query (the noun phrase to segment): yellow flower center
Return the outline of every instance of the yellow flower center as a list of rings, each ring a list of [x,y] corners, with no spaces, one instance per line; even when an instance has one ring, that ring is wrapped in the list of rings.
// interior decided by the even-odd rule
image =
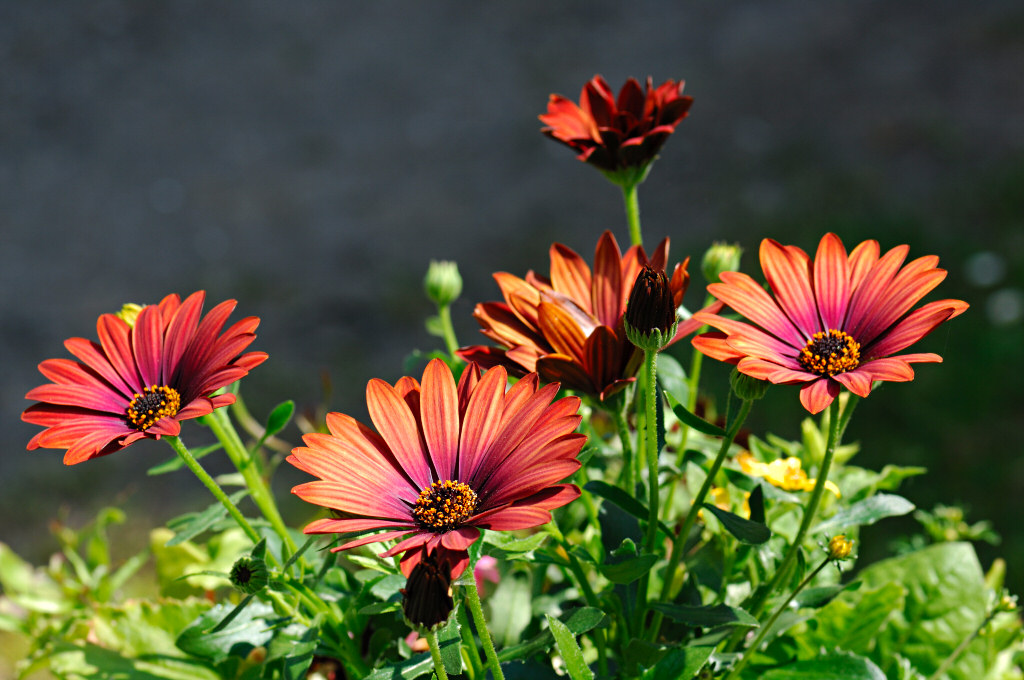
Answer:
[[[153,385],[145,388],[141,394],[136,393],[126,410],[126,417],[129,423],[140,431],[144,431],[162,418],[175,416],[180,408],[180,395],[176,390],[170,387]]]
[[[413,516],[422,527],[440,533],[456,529],[474,513],[478,500],[477,494],[465,483],[449,480],[441,482],[435,482],[421,491],[412,511]]]
[[[845,332],[832,329],[826,332],[822,331],[815,333],[797,358],[799,363],[806,371],[822,376],[832,376],[852,370],[858,367],[860,360],[860,344]]]

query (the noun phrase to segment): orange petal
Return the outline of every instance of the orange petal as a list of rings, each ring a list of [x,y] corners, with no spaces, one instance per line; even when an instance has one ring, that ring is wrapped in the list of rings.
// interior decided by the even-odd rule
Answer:
[[[763,239],[760,249],[760,259],[762,268],[778,302],[778,305],[801,331],[808,337],[821,329],[813,291],[811,287],[808,260],[804,252],[794,246],[784,246],[771,239]]]
[[[828,233],[821,239],[814,261],[814,286],[818,309],[826,328],[839,329],[844,321],[849,298],[849,264],[846,251],[840,239],[833,233]]]
[[[587,313],[591,312],[590,304],[591,270],[581,256],[571,249],[561,244],[555,243],[550,250],[550,263],[551,283],[554,290],[572,299]]]

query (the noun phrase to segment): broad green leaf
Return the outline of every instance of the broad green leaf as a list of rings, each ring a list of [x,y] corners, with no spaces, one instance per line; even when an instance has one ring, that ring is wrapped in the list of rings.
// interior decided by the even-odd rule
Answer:
[[[57,677],[78,680],[104,680],[111,679],[150,680],[221,680],[222,676],[204,665],[182,657],[149,656],[144,659],[131,658],[116,651],[90,643],[77,645],[62,641],[50,648],[45,658],[25,669],[26,676],[45,669]]]
[[[673,412],[679,420],[691,428],[708,435],[718,437],[724,437],[726,434],[725,430],[709,422],[702,419],[689,411],[671,394],[667,392],[666,396]]]
[[[554,642],[554,638],[550,630],[545,630],[526,642],[511,647],[507,647],[498,652],[498,658],[500,662],[505,662],[525,658],[548,650]],[[604,612],[599,609],[591,607],[583,607],[569,611],[559,618],[574,635],[580,635],[600,625],[605,617]]]
[[[488,624],[496,645],[505,647],[519,642],[520,636],[530,623],[532,618],[531,606],[532,594],[532,575],[524,570],[517,569],[505,574],[486,603],[489,608]]]
[[[220,502],[215,502],[199,513],[188,513],[172,519],[167,524],[168,528],[175,532],[175,536],[166,543],[167,547],[172,547],[192,538],[208,530],[228,515],[227,510]],[[228,497],[235,505],[248,494],[248,491],[239,491]]]
[[[869,654],[873,649],[879,632],[894,613],[904,607],[907,589],[898,582],[889,582],[877,588],[862,587],[856,595],[835,597],[827,606],[820,609],[809,622],[809,629],[799,640],[799,645],[807,650],[805,656],[809,656],[822,647],[831,648],[837,647],[859,654]]]
[[[256,601],[251,603],[226,626],[218,627],[222,620],[235,609],[220,603],[193,621],[178,637],[176,641],[177,647],[186,653],[209,660],[215,663],[233,655],[244,658],[254,647],[266,645],[273,637],[273,633],[266,619],[275,616],[273,608],[267,603]]]
[[[653,604],[652,608],[659,611],[678,623],[696,627],[708,628],[729,625],[745,627],[758,627],[759,623],[756,619],[743,609],[722,604],[702,606],[679,605],[658,602]]]
[[[907,514],[915,509],[915,505],[903,497],[891,494],[880,493],[840,510],[831,517],[817,525],[810,533],[814,534],[829,533],[842,529],[873,524],[883,518]]]
[[[292,624],[277,632],[267,647],[267,656],[265,661],[263,678],[270,680],[305,680],[316,649],[319,644],[319,620],[312,626],[308,627],[297,624]]]
[[[588,491],[613,503],[632,516],[645,521],[649,519],[650,513],[646,505],[621,489],[599,480],[592,480],[583,487]],[[660,530],[667,536],[672,536],[673,532],[660,520],[658,524]]]
[[[550,630],[554,638],[558,651],[564,662],[566,671],[572,680],[593,680],[594,675],[587,665],[581,649],[574,636],[564,623],[548,615],[547,619]]]
[[[448,674],[457,675],[462,674],[463,664],[461,650],[461,638],[457,615],[457,608],[463,604],[459,603],[452,612],[446,625],[436,632],[436,637],[443,664]]]
[[[642,680],[693,680],[705,665],[714,648],[709,646],[680,648],[673,650],[654,666],[646,671],[642,676]]]
[[[763,672],[760,676],[760,680],[886,680],[885,674],[873,663],[864,657],[842,652],[825,653],[817,658],[798,662]]]
[[[687,403],[689,394],[686,372],[678,361],[672,356],[666,353],[662,353],[658,355],[657,376],[657,381],[665,393],[672,394],[678,403]]]
[[[534,533],[522,539],[507,532],[490,531],[485,534],[485,541],[488,547],[484,552],[488,554],[501,553],[495,556],[507,557],[514,554],[529,553],[540,547],[550,535],[543,532]]]
[[[665,646],[636,638],[631,638],[627,644],[623,654],[627,667],[631,665],[646,668],[651,668],[671,651],[671,648]]]
[[[754,545],[766,543],[771,536],[771,530],[763,523],[750,520],[707,503],[703,503],[703,508],[712,512],[729,532],[741,542]]]
[[[612,564],[604,564],[599,567],[601,574],[614,583],[621,584],[631,583],[650,571],[659,558],[656,554],[643,554]]]

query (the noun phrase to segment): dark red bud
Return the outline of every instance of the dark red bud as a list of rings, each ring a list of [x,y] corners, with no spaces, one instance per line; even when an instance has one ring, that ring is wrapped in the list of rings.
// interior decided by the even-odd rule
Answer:
[[[659,330],[663,333],[668,333],[676,321],[676,308],[667,275],[663,270],[657,270],[645,265],[637,278],[631,291],[625,314],[625,322],[634,329],[642,333],[648,333],[654,330]]]

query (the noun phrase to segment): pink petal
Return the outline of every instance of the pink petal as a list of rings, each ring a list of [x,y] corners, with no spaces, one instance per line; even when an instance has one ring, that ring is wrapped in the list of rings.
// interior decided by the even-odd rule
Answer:
[[[903,244],[892,249],[882,256],[864,276],[859,286],[852,290],[850,303],[847,314],[847,320],[842,329],[854,337],[860,337],[860,330],[870,322],[873,317],[879,300],[884,297],[910,249]]]
[[[933,331],[938,325],[966,311],[968,303],[958,300],[939,300],[925,305],[913,311],[876,340],[875,343],[862,348],[862,356],[868,358],[883,357],[903,350]]]
[[[821,239],[814,261],[814,286],[818,309],[825,327],[831,329],[839,329],[844,321],[850,293],[849,280],[850,274],[847,254],[840,239],[834,233],[828,233]]]
[[[833,376],[833,379],[845,386],[852,392],[861,397],[868,397],[871,391],[873,374],[862,367],[855,370],[842,373]]]
[[[138,374],[128,338],[129,332],[127,324],[112,314],[104,314],[98,319],[97,328],[101,345],[108,360],[117,372],[135,393],[141,393],[144,387]]]
[[[465,550],[480,537],[480,532],[478,528],[474,527],[465,527],[446,532],[441,535],[441,544],[444,548],[455,551],[461,551]]]
[[[409,521],[411,516],[409,506],[400,502],[383,484],[371,485],[362,480],[318,480],[298,485],[292,488],[292,492],[307,502],[328,508],[365,516],[378,517],[396,521]]]
[[[760,257],[762,268],[781,308],[805,336],[810,336],[821,329],[816,303],[810,282],[807,256],[800,248],[786,247],[771,239],[763,239],[760,249]]]
[[[389,531],[353,540],[332,548],[330,552],[338,552],[365,545],[370,544],[389,541],[410,534],[408,529]],[[426,539],[420,534],[415,534],[412,539],[406,539],[404,542],[419,538]],[[311,532],[308,527],[303,533],[322,533],[320,532]]]
[[[510,531],[529,528],[545,524],[551,520],[550,512],[544,508],[533,506],[518,507],[514,506],[505,506],[481,514],[472,519],[473,524],[481,528],[497,531]]]
[[[444,362],[439,359],[433,359],[424,370],[420,410],[424,437],[439,480],[452,479],[457,463],[459,440],[459,405],[455,381],[450,370]]]
[[[790,320],[771,296],[748,275],[737,272],[722,272],[721,277],[722,283],[711,284],[707,287],[709,292],[727,305],[741,314],[752,322],[778,338],[796,347],[803,347],[810,335],[802,333]],[[709,319],[714,315],[702,315],[698,313],[693,317],[713,325]]]
[[[165,333],[164,348],[162,360],[162,375],[165,381],[174,376],[183,355],[194,335],[198,326],[205,297],[205,291],[197,291],[191,295],[178,307],[174,310],[172,315],[163,317],[168,321]]]
[[[812,414],[817,414],[832,403],[833,399],[840,393],[840,385],[836,382],[823,377],[804,386],[800,391],[800,400],[802,405]]]
[[[367,384],[366,397],[368,411],[376,429],[406,473],[420,489],[430,486],[432,481],[429,467],[426,460],[426,455],[422,448],[419,430],[415,420],[407,404],[392,386],[380,379],[373,379]]]
[[[102,352],[102,347],[97,344],[83,338],[70,338],[63,343],[70,353],[79,359],[89,368],[95,372],[130,400],[137,390],[128,384]]]
[[[50,383],[35,387],[26,394],[27,399],[60,405],[76,406],[103,412],[124,415],[129,402],[118,394],[108,389],[97,389],[86,385],[54,384]]]
[[[459,448],[460,452],[459,462],[458,479],[473,479],[485,459],[485,455],[500,430],[502,413],[504,408],[504,395],[507,382],[507,374],[503,368],[497,367],[486,372],[470,397],[463,424]]]

